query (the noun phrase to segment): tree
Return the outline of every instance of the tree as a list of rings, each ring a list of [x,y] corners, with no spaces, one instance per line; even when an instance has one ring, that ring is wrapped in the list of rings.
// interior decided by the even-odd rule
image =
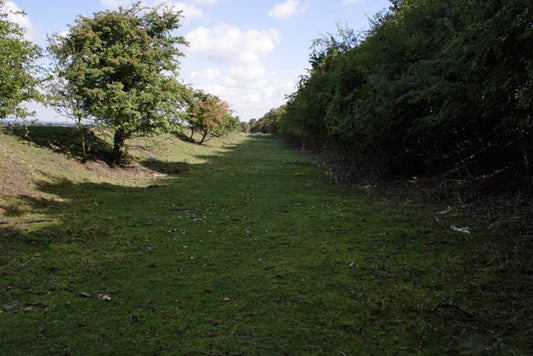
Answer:
[[[315,41],[310,56],[311,69],[300,81],[297,92],[291,95],[279,125],[281,133],[299,142],[343,157],[343,165],[354,171],[383,175],[392,174],[416,175],[432,172],[462,172],[466,175],[507,171],[526,176],[531,174],[533,151],[533,55],[533,7],[528,0],[496,0],[488,2],[481,0],[391,0],[391,10],[375,16],[368,32],[361,43],[350,31],[340,30],[337,36],[325,36]],[[266,120],[262,119],[251,130],[264,130]]]
[[[402,0],[390,0],[388,1],[392,4],[391,5],[389,8],[390,11],[394,12],[398,11],[401,7],[402,3]]]
[[[241,133],[248,134],[250,131],[251,127],[249,123],[250,122],[242,121],[244,122],[240,122],[240,129]]]
[[[42,80],[39,76],[39,68],[36,64],[36,60],[41,56],[41,49],[36,45],[24,39],[24,29],[18,25],[8,20],[8,14],[4,0],[0,0],[0,119],[4,118],[10,115],[25,119],[30,113],[24,108],[20,106],[21,103],[29,101],[42,101],[43,99],[38,90],[38,87]]]
[[[195,92],[195,99],[188,108],[189,122],[191,129],[191,138],[195,131],[201,133],[200,145],[207,141],[213,137],[218,137],[235,129],[235,121],[231,114],[228,104],[216,96],[211,94],[207,94],[202,91]]]
[[[285,114],[287,106],[283,105],[277,108],[272,109],[261,118],[253,123],[253,132],[269,133],[275,135],[279,133],[280,129],[280,124],[282,119]]]
[[[231,110],[229,110],[226,124],[226,128],[225,130],[227,134],[241,132],[241,127],[242,129],[240,118],[239,116],[235,116],[231,115]]]
[[[114,129],[114,145],[111,157],[111,163],[118,163],[122,160],[125,141],[135,134],[145,134],[168,129],[173,118],[179,113],[187,88],[175,79],[179,63],[177,58],[183,55],[178,48],[179,45],[188,45],[183,36],[175,36],[174,31],[180,27],[181,12],[166,8],[142,8],[139,2],[128,9],[121,8],[117,11],[103,11],[95,13],[92,18],[82,16],[78,17],[66,36],[57,35],[52,38],[49,48],[56,61],[56,70],[58,78],[67,82],[64,99],[75,99],[71,111],[90,115],[95,118],[96,122],[103,123]]]
[[[83,98],[78,91],[78,87],[83,83],[80,82],[76,83],[73,78],[70,82],[63,77],[61,77],[61,73],[64,73],[66,69],[61,67],[62,63],[56,63],[55,72],[56,70],[56,79],[50,82],[48,86],[48,101],[55,110],[62,115],[74,120],[78,131],[82,152],[82,159],[85,160],[87,155],[87,129],[83,121],[92,121],[94,120],[83,106]],[[48,50],[53,53],[62,42],[61,37],[57,36],[49,39],[50,43]]]

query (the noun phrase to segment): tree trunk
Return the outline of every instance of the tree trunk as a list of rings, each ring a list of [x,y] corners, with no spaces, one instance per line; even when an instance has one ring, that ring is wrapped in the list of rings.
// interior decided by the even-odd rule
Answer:
[[[29,135],[30,132],[28,123],[27,123],[26,119],[23,119],[23,126],[25,130],[24,136],[25,137],[23,138],[28,140],[30,138]]]
[[[209,133],[209,131],[205,130],[207,131],[204,131],[202,135],[202,139],[200,140],[199,145],[202,145],[203,143],[206,139]]]
[[[87,157],[86,140],[86,129],[83,125],[82,118],[78,117],[77,121],[77,125],[80,137],[80,140],[82,148],[82,158],[83,162],[85,162]]]
[[[114,138],[114,145],[113,150],[111,156],[111,163],[114,164],[118,164],[122,161],[123,155],[123,151],[124,143],[127,137],[126,133],[124,129],[118,129],[115,131]]]
[[[85,162],[87,158],[86,141],[85,128],[82,128],[82,130],[80,134],[81,143],[82,147],[82,158],[84,162]]]

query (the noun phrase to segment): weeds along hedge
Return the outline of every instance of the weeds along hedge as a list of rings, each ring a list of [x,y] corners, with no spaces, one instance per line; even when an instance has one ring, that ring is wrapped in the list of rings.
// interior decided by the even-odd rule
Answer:
[[[290,97],[276,126],[277,132],[311,147],[319,147],[336,155],[352,170],[354,165],[382,175],[401,174],[407,175],[442,171],[464,166],[475,174],[508,167],[517,175],[528,176],[531,168],[533,117],[533,4],[528,0],[442,0],[411,0],[402,2],[394,1],[389,11],[375,16],[369,32],[363,38],[351,30],[339,29],[338,35],[328,35],[316,41],[310,56],[311,69],[301,80],[297,91]]]

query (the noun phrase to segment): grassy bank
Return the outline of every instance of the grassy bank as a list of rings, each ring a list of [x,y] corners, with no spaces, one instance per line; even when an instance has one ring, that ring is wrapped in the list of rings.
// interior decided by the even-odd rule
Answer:
[[[329,184],[308,156],[279,147],[270,137],[238,137],[216,140],[203,147],[165,136],[133,142],[130,153],[136,163],[128,168],[110,169],[100,162],[81,163],[43,141],[26,142],[13,135],[0,135],[2,178],[0,259],[0,354],[188,354],[192,355],[425,354],[526,354],[532,350],[533,316],[529,299],[533,284],[527,252],[496,228],[446,212],[420,211],[406,203],[369,200],[362,194]],[[450,231],[450,225],[469,226],[471,234]]]

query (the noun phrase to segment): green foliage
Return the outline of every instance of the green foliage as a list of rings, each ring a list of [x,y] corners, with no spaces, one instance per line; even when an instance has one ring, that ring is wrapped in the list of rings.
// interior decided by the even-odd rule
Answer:
[[[276,135],[280,132],[280,124],[283,116],[285,115],[286,108],[284,105],[275,109],[271,109],[268,113],[258,120],[254,121],[250,128],[251,132],[256,133],[266,133]]]
[[[226,129],[226,133],[232,133],[241,132],[242,127],[240,119],[238,116],[232,116],[231,114],[231,110],[229,110],[230,116],[227,120]]]
[[[191,132],[191,139],[195,132],[199,132],[201,136],[199,143],[200,145],[214,137],[219,137],[225,134],[236,131],[240,124],[239,119],[232,117],[231,112],[229,108],[229,104],[214,95],[205,93],[199,89],[194,95],[194,99],[187,109],[188,116],[187,120],[190,126]]]
[[[51,38],[49,50],[56,59],[56,73],[59,79],[66,83],[59,95],[64,100],[75,100],[70,110],[94,117],[96,121],[111,126],[115,131],[113,161],[120,161],[123,153],[124,141],[134,134],[143,134],[161,130],[168,130],[173,119],[180,115],[185,105],[188,89],[174,79],[178,68],[178,57],[183,55],[176,46],[187,44],[184,38],[173,33],[179,28],[180,13],[167,8],[144,9],[137,2],[129,9],[121,8],[117,11],[104,11],[95,13],[92,18],[81,16],[76,19],[76,23],[65,37],[58,35]]]
[[[18,104],[27,101],[44,101],[39,93],[38,87],[42,80],[39,76],[39,69],[36,63],[37,59],[41,57],[41,49],[36,45],[24,39],[24,29],[18,25],[8,20],[8,15],[4,0],[0,0],[0,119],[13,115],[18,118],[24,119],[31,114]]]
[[[240,122],[240,132],[245,133],[249,133],[251,129],[251,126],[249,122],[243,121],[244,122]]]
[[[358,41],[341,29],[336,37],[330,35],[316,41],[310,57],[311,70],[301,81],[298,91],[292,95],[280,125],[282,133],[308,145],[338,151],[343,159],[355,165],[357,170],[371,170],[383,175],[398,173],[407,175],[451,169],[466,165],[486,173],[510,165],[515,172],[528,175],[532,151],[532,102],[533,65],[531,53],[533,46],[533,9],[527,0],[502,0],[489,2],[469,0],[411,0],[393,2],[389,12],[376,15],[364,41]]]

